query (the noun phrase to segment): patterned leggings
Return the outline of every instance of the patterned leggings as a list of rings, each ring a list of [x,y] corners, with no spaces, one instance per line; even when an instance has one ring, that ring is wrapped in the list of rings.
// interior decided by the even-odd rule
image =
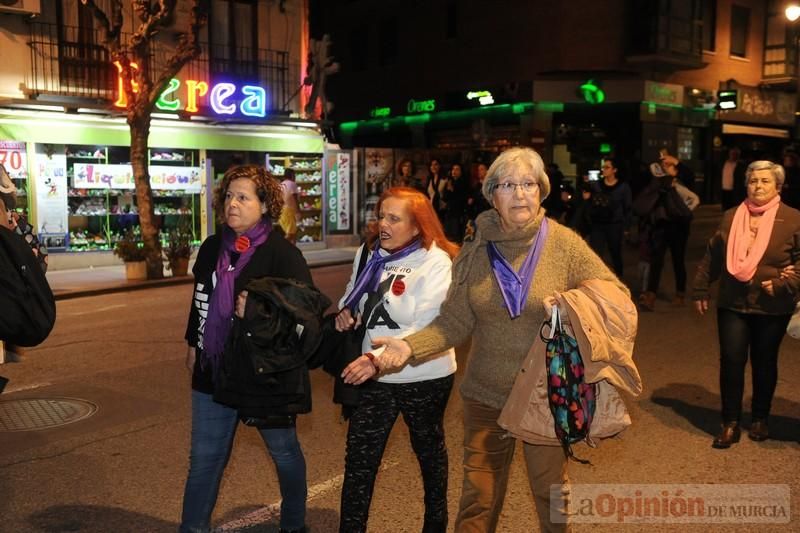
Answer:
[[[445,531],[447,520],[447,488],[448,460],[444,437],[443,416],[454,381],[454,374],[443,378],[413,383],[391,384],[372,381],[365,385],[361,393],[360,404],[351,418],[347,437],[345,474],[341,498],[340,533],[354,533],[365,532],[376,477],[388,438],[397,417],[401,412],[409,430],[411,443],[420,465],[424,487],[425,519],[426,525],[441,524],[441,531]]]

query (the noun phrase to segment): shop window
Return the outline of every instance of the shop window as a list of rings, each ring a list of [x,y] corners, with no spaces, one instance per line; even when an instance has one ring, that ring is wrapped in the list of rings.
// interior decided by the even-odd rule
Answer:
[[[267,154],[267,165],[272,174],[279,180],[283,180],[287,169],[291,169],[295,174],[295,179],[299,192],[298,204],[300,211],[300,219],[297,224],[297,242],[306,244],[323,241],[323,231],[324,217],[327,210],[323,204],[322,160],[320,156],[315,154],[297,155],[287,155]]]
[[[717,4],[716,0],[701,0],[702,26],[702,37],[703,45],[702,47],[704,51],[714,51],[716,44],[716,14]]]
[[[731,56],[744,58],[747,57],[747,47],[750,19],[750,9],[746,7],[733,4],[731,11],[730,53]]]
[[[67,192],[68,226],[67,250],[75,252],[102,250],[112,250],[116,242],[130,229],[135,234],[141,234],[135,189],[131,180],[130,151],[129,147],[115,147],[80,145],[67,145],[66,150],[66,174],[69,187]],[[191,235],[191,239],[198,245],[201,237],[200,222],[200,176],[198,152],[194,150],[150,149],[149,156],[153,206],[162,243],[166,241],[168,232],[172,229]]]

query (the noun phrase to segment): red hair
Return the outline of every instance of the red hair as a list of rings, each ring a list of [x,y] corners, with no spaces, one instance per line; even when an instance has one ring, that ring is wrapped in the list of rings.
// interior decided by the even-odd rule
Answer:
[[[409,187],[393,187],[383,192],[378,201],[375,208],[375,215],[378,219],[383,201],[389,197],[403,200],[407,209],[412,216],[413,222],[419,231],[422,245],[425,249],[430,249],[433,242],[453,259],[459,253],[460,247],[446,238],[444,231],[428,197],[419,191]],[[378,221],[369,225],[367,237],[367,244],[370,249],[379,238]]]

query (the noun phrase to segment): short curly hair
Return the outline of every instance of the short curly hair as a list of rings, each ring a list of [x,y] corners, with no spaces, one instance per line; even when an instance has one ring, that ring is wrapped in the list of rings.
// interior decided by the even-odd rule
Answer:
[[[217,214],[217,218],[220,223],[225,223],[224,203],[229,186],[235,179],[248,179],[254,182],[259,200],[266,206],[266,212],[263,217],[274,221],[278,221],[283,207],[283,197],[281,184],[262,166],[250,164],[234,166],[228,169],[214,192],[213,204]]]

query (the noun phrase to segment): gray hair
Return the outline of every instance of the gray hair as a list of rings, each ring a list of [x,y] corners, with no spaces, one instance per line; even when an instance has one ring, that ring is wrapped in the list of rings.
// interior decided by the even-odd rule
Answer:
[[[492,199],[492,193],[500,178],[507,176],[515,171],[530,174],[539,185],[540,201],[545,199],[550,194],[550,182],[545,170],[545,166],[541,157],[535,150],[525,147],[516,147],[504,151],[491,165],[487,171],[487,175],[482,186],[482,194],[490,203]]]
[[[785,179],[785,171],[782,165],[777,164],[767,160],[758,160],[749,164],[746,171],[745,186],[749,183],[751,177],[756,171],[765,170],[770,171],[775,181],[778,192],[782,189]]]

